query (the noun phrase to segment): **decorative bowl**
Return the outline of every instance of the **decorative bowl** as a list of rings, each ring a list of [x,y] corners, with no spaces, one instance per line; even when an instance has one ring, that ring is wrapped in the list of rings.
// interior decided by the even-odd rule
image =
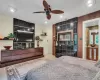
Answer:
[[[13,46],[4,46],[4,48],[7,50],[11,50],[9,49]]]
[[[96,45],[95,44],[91,44],[91,47],[95,47]]]

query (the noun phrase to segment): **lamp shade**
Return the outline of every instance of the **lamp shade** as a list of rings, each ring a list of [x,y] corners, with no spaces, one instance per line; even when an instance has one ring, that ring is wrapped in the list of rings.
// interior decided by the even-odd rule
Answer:
[[[40,37],[38,36],[35,37],[36,40],[40,40]]]

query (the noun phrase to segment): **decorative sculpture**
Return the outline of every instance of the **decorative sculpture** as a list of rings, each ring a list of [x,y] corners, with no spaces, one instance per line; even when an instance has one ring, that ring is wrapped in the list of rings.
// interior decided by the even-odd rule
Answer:
[[[98,33],[94,32],[90,34],[93,35],[93,44],[91,44],[91,47],[95,47],[96,46],[95,41],[95,36],[99,33],[97,32]]]

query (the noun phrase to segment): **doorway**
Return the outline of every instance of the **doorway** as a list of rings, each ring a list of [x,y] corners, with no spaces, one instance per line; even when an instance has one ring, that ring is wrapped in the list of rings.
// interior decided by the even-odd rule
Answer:
[[[95,19],[86,21],[83,22],[83,58],[86,59],[97,61],[99,58],[100,60],[100,37],[99,39],[100,33],[100,18]]]

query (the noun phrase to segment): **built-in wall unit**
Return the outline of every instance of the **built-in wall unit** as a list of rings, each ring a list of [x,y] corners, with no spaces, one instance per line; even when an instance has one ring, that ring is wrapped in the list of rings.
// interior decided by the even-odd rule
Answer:
[[[34,37],[35,39],[35,24],[34,23],[30,23],[22,20],[16,19],[15,18],[13,23],[14,25],[13,29],[14,31],[14,35],[13,48],[16,49],[23,49],[30,48],[34,48],[34,43],[35,45],[34,41],[35,43],[34,39],[35,41]]]
[[[58,23],[56,23],[53,27],[53,54],[57,57],[66,56],[64,55],[71,56],[77,56],[77,50],[78,44],[77,40],[78,42],[77,38],[78,40],[77,32],[77,28],[78,18],[74,18],[72,19]]]

